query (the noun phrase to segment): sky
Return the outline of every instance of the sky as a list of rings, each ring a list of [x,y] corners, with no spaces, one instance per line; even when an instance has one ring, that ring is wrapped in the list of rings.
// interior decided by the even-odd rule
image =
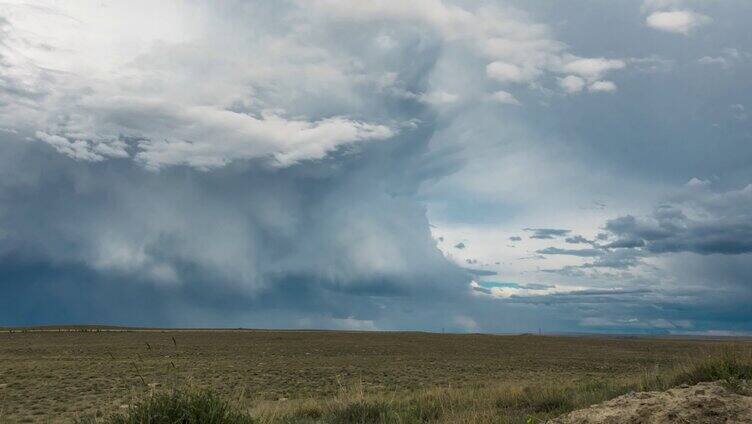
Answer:
[[[752,2],[741,0],[404,1],[356,2],[341,0],[222,1],[13,1],[0,3],[0,325],[91,324],[180,327],[304,328],[473,332],[574,332],[733,335],[752,333]]]

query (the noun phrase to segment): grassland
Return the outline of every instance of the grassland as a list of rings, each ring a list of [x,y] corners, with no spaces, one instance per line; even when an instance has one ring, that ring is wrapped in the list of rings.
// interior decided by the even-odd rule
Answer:
[[[106,417],[154,393],[182,390],[210,390],[262,422],[344,422],[377,420],[407,423],[402,417],[418,417],[424,421],[446,421],[506,422],[532,417],[544,417],[644,384],[646,376],[654,379],[675,378],[675,365],[711,355],[720,350],[746,352],[752,347],[748,341],[635,338],[463,335],[452,334],[218,330],[140,331],[99,330],[91,329],[71,331],[56,330],[0,332],[0,422],[69,422],[82,417]]]

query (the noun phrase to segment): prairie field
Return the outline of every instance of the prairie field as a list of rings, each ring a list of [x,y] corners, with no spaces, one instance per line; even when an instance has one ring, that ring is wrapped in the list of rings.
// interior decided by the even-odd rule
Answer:
[[[418,421],[451,421],[504,422],[539,412],[545,417],[562,407],[557,404],[543,411],[518,405],[513,412],[500,398],[522,393],[565,387],[625,387],[645,375],[657,375],[685,363],[716,354],[719,350],[748,352],[752,344],[740,339],[641,338],[637,337],[450,334],[374,332],[223,330],[143,330],[68,328],[62,329],[5,330],[0,333],[0,422],[72,422],[85,419],[97,421],[127,409],[137,400],[157,393],[186,388],[208,390],[242,408],[262,422],[315,422],[323,416],[317,405],[331,405],[355,399],[389,403],[432,396],[446,398],[441,411],[435,411]],[[463,409],[458,403],[477,402],[476,398],[497,396],[495,404],[487,402]],[[339,421],[390,421],[359,416]]]

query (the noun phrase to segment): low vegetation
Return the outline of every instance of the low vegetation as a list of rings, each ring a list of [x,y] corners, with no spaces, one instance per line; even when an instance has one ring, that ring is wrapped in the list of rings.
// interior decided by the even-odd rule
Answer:
[[[665,390],[672,387],[719,380],[738,388],[741,382],[752,380],[752,356],[737,349],[723,348],[670,368],[652,370],[633,377],[616,380],[599,379],[569,385],[547,382],[532,382],[528,385],[515,385],[503,384],[458,388],[429,388],[402,395],[395,393],[368,394],[359,386],[343,389],[332,399],[252,403],[224,400],[211,391],[195,387],[151,394],[121,413],[98,419],[89,419],[82,422],[119,424],[278,423],[415,423],[431,422],[496,423],[537,423],[561,414],[607,400],[632,391]]]
[[[128,411],[122,414],[115,414],[102,420],[98,420],[94,418],[85,418],[79,421],[82,424],[88,423],[93,424],[102,421],[113,424],[242,424],[255,422],[250,415],[241,411],[237,405],[232,405],[210,390],[177,390],[170,393],[156,393],[144,398],[128,408]]]

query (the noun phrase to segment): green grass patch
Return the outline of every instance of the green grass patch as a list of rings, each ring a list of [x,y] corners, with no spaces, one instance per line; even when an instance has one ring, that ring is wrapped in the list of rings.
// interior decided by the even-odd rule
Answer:
[[[123,413],[113,415],[102,421],[91,418],[81,420],[80,424],[93,424],[99,422],[105,422],[109,424],[246,424],[255,422],[251,416],[241,411],[237,406],[231,404],[213,392],[206,390],[188,390],[186,391],[175,391],[171,393],[156,393],[139,401]]]

